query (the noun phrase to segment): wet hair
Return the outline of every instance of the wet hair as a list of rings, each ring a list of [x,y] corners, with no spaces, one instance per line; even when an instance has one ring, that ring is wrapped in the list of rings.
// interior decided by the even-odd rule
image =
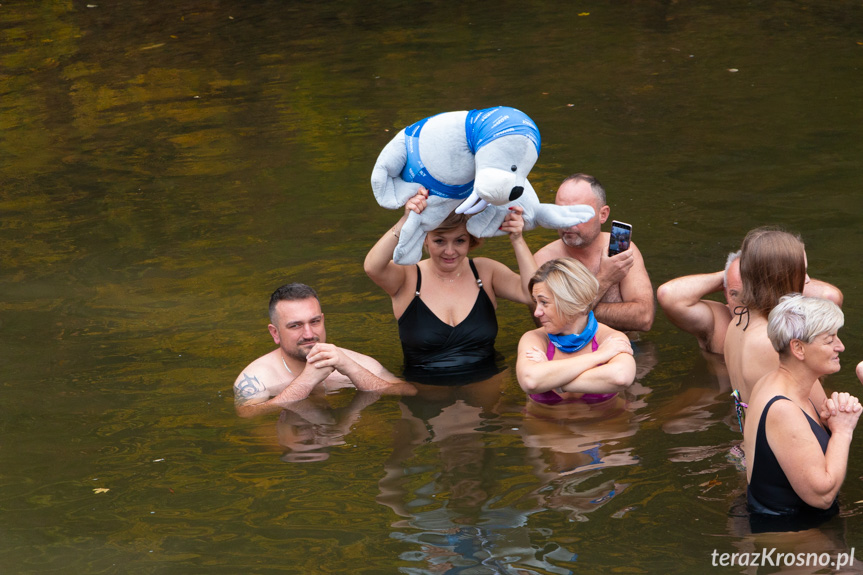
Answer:
[[[539,267],[530,280],[528,286],[529,290],[532,294],[534,285],[541,283],[545,283],[550,292],[555,306],[564,320],[568,322],[583,314],[587,313],[592,307],[599,290],[599,282],[593,274],[578,260],[571,258],[560,258],[551,260]]]
[[[436,232],[445,233],[456,229],[462,226],[466,226],[470,216],[463,214],[458,214],[452,211],[443,222],[431,233]],[[482,245],[483,240],[472,235],[468,231],[469,239],[469,251],[474,249]]]
[[[740,258],[742,249],[737,251],[729,253],[726,262],[724,270],[723,279],[723,287],[727,289],[727,278],[729,269],[734,262]]]
[[[777,228],[769,227],[761,227],[750,231],[746,236],[742,246],[740,260],[740,269],[743,287],[740,302],[749,309],[767,315],[785,294],[803,292],[806,276],[805,247],[799,237]]]
[[[590,184],[592,192],[593,192],[597,199],[599,207],[605,206],[607,202],[606,197],[606,193],[604,188],[597,178],[587,174],[581,173],[575,173],[564,179],[561,185],[569,181],[584,181]]]
[[[834,303],[825,299],[804,296],[800,294],[792,294],[781,297],[779,302],[768,315],[767,333],[773,347],[780,354],[787,353],[791,341],[795,339],[808,343],[812,343],[816,337],[822,334],[835,334],[844,324],[844,315],[841,309]]]
[[[278,288],[271,294],[269,305],[269,314],[271,323],[276,324],[276,306],[281,301],[299,301],[314,298],[319,301],[316,291],[308,285],[300,283],[289,283]]]

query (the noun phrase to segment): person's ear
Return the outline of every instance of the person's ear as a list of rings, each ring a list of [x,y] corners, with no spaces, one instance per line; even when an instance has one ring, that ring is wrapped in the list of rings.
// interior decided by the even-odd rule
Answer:
[[[789,343],[789,350],[794,356],[796,358],[802,362],[805,358],[805,349],[804,344],[801,340],[797,339],[792,339]]]
[[[280,345],[280,339],[279,335],[278,330],[273,324],[269,324],[268,329],[276,345]]]
[[[600,224],[604,224],[607,220],[610,214],[610,206],[606,205],[599,209],[599,218]]]

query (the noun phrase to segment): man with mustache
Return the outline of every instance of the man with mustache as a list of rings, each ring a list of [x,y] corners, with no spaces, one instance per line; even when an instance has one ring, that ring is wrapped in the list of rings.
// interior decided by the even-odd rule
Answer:
[[[415,389],[397,378],[371,357],[327,343],[324,316],[316,292],[309,286],[297,282],[279,287],[271,296],[269,305],[270,323],[268,328],[277,348],[252,362],[237,378],[234,384],[235,410],[243,418],[279,410],[290,404],[307,398],[316,388],[325,392],[349,386],[365,391],[411,394]]]
[[[628,249],[616,255],[608,256],[610,233],[601,231],[601,225],[606,222],[610,214],[610,208],[607,204],[605,190],[595,177],[580,172],[566,178],[557,189],[555,204],[564,206],[584,204],[594,208],[596,216],[586,222],[570,228],[558,230],[560,238],[537,251],[533,256],[538,266],[552,259],[567,257],[577,259],[588,268],[600,282],[600,289],[593,310],[597,321],[623,332],[650,331],[655,315],[653,289],[640,251],[633,242]]]

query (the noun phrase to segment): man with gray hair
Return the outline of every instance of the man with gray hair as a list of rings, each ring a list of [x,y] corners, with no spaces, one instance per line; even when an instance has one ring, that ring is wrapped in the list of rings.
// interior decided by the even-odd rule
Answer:
[[[728,254],[725,269],[713,273],[689,275],[671,280],[661,285],[657,291],[658,302],[668,318],[675,326],[695,336],[701,349],[708,353],[723,354],[725,336],[734,308],[740,305],[738,297],[743,288],[739,264],[740,250]],[[703,298],[707,295],[723,291],[726,303]]]
[[[293,283],[281,286],[271,295],[269,307],[270,322],[268,328],[277,348],[254,361],[241,372],[233,385],[236,413],[242,417],[249,417],[278,410],[306,398],[316,389],[325,392],[351,386],[359,390],[403,394],[416,394],[415,388],[401,381],[371,357],[327,343],[324,316],[316,292],[305,284]]]
[[[600,281],[600,289],[593,309],[596,320],[620,331],[648,331],[652,325],[655,313],[653,289],[640,251],[632,241],[629,248],[613,256],[608,255],[610,233],[600,231],[610,214],[610,208],[606,203],[605,190],[597,179],[589,175],[578,173],[567,177],[558,188],[555,203],[564,206],[581,204],[593,207],[596,215],[586,222],[569,228],[558,230],[560,238],[537,251],[534,255],[538,267],[549,260],[566,257],[577,259]]]
[[[702,350],[709,353],[724,355],[724,344],[726,332],[735,308],[740,305],[739,296],[742,291],[742,280],[740,272],[740,250],[728,254],[724,270],[711,273],[690,275],[673,279],[661,285],[657,291],[658,302],[668,318],[675,326],[695,336]],[[802,295],[826,299],[841,307],[843,301],[843,293],[830,283],[807,277]],[[710,294],[723,292],[726,304],[704,298]]]

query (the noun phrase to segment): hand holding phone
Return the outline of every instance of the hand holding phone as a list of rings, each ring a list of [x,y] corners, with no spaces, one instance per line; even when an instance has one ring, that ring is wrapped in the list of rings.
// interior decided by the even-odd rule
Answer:
[[[625,251],[629,248],[631,242],[632,226],[627,223],[613,220],[610,236],[608,256],[613,256]]]

